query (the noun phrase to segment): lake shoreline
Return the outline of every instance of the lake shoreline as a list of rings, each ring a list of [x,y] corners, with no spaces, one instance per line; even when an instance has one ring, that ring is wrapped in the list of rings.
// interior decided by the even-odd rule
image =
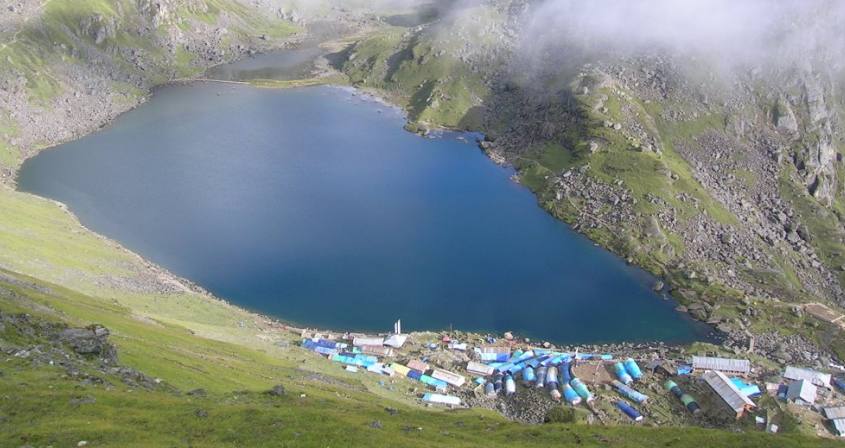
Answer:
[[[81,224],[80,219],[64,204],[53,200],[81,227],[91,234],[96,236],[111,245],[116,246],[126,253],[142,261],[149,270],[155,273],[156,277],[184,291],[200,294],[207,299],[224,303],[228,306],[238,307],[254,315],[260,319],[271,320],[283,325],[303,325],[292,320],[288,321],[283,318],[257,312],[242,305],[235,305],[230,301],[213,294],[195,282],[175,274],[158,264],[121,245],[118,241],[100,234]],[[133,106],[100,125],[93,133],[99,132],[107,128],[118,118],[144,104],[148,101],[161,89],[180,84],[203,83],[202,79],[200,74],[198,78],[172,80],[164,84],[155,86]],[[356,93],[366,100],[376,101],[382,105],[402,113],[403,119],[408,124],[408,117],[404,110],[393,102],[380,91],[371,89],[358,89],[347,84],[336,84],[337,88]],[[314,71],[314,79],[327,78],[339,73],[325,64],[324,70]],[[445,128],[428,129],[428,132],[414,132],[406,128],[409,132],[424,136],[430,132],[451,131],[461,132],[460,130]],[[724,336],[711,327],[714,341]],[[344,39],[336,39],[328,44],[337,47],[337,43]],[[59,143],[44,150],[51,150],[63,143]],[[481,337],[482,333],[474,333]],[[689,344],[677,344],[681,346]]]
[[[678,344],[682,342],[674,340],[677,338],[686,341],[689,336],[671,336],[674,334],[676,326],[679,328],[686,325],[698,324],[691,321],[687,323],[682,322],[688,318],[684,315],[678,314],[669,310],[674,306],[674,301],[671,306],[669,303],[662,303],[658,304],[652,301],[651,297],[657,298],[658,296],[649,290],[648,293],[648,298],[642,297],[645,287],[641,291],[638,286],[637,292],[631,291],[632,296],[630,298],[631,305],[628,307],[636,307],[637,300],[647,300],[649,304],[654,303],[654,307],[649,306],[643,309],[643,315],[640,319],[654,319],[667,313],[673,315],[673,317],[665,316],[666,319],[671,319],[672,324],[668,324],[665,328],[655,331],[647,331],[641,336],[626,337],[621,335],[629,331],[632,336],[640,333],[637,329],[637,325],[642,325],[634,322],[626,323],[619,322],[621,325],[618,330],[610,330],[609,328],[605,330],[598,329],[592,330],[578,326],[581,330],[574,329],[565,331],[566,334],[589,335],[585,337],[577,337],[573,339],[569,337],[555,337],[554,334],[561,332],[557,330],[549,332],[547,328],[543,330],[543,325],[548,326],[548,322],[544,323],[536,330],[532,330],[535,325],[519,325],[515,327],[505,328],[498,326],[494,327],[483,324],[474,328],[484,328],[484,332],[489,331],[498,332],[496,331],[512,330],[521,333],[528,333],[532,336],[536,336],[540,335],[544,336],[546,340],[557,342],[565,342],[574,343],[579,342],[588,343],[611,342],[619,342],[626,341],[630,342],[653,341],[661,341]],[[329,92],[330,96],[341,95],[336,99],[331,100],[325,107],[330,107],[327,105],[334,101],[340,101],[339,105],[344,103],[348,104],[341,109],[348,111],[345,113],[352,113],[356,116],[361,114],[372,117],[372,119],[383,116],[384,107],[390,107],[390,120],[405,123],[406,117],[402,110],[392,105],[388,106],[388,104],[369,94],[360,92],[350,87],[346,86],[338,87],[326,86],[323,93],[314,92],[309,89],[303,89],[298,93],[294,93],[295,97],[311,98],[315,95],[321,97]],[[242,300],[235,300],[227,295],[226,291],[220,291],[219,286],[212,286],[214,284],[208,284],[206,280],[188,280],[185,275],[173,274],[175,276],[183,280],[180,284],[185,285],[183,289],[202,293],[209,297],[220,298],[228,304],[241,307],[248,311],[257,312],[267,317],[275,316],[275,319],[295,325],[314,325],[323,326],[318,323],[320,321],[326,322],[326,319],[317,319],[311,320],[308,316],[301,313],[296,317],[288,317],[289,313],[281,311],[287,307],[283,307],[277,312],[270,312],[257,310],[254,304],[250,305],[250,302],[254,302],[259,299],[254,299],[250,297],[249,289],[238,294],[246,295]],[[565,232],[569,234],[568,238],[574,238],[581,241],[570,249],[573,250],[583,250],[575,247],[581,248],[589,245],[589,253],[604,254],[598,257],[596,263],[602,264],[606,262],[598,260],[615,260],[606,267],[610,268],[612,264],[613,268],[607,271],[609,278],[617,278],[613,276],[619,275],[618,270],[623,264],[618,258],[605,253],[605,251],[596,249],[592,249],[594,245],[587,240],[582,236],[567,229]],[[457,144],[466,148],[469,152],[468,154],[478,154],[477,156],[462,156],[454,161],[466,159],[467,160],[485,160],[485,167],[489,162],[489,168],[483,168],[482,172],[493,169],[489,172],[498,172],[501,168],[493,168],[495,165],[482,155],[477,153],[477,147],[473,143],[472,138],[461,138],[450,133],[440,138],[434,138],[435,141],[440,140],[444,142],[437,145],[450,144],[445,142],[453,141]],[[521,220],[528,219],[529,222],[536,218],[527,219],[533,214],[524,215],[522,209],[527,208],[533,211],[537,211],[540,216],[545,217],[541,221],[546,222],[555,229],[553,234],[563,236],[557,233],[566,226],[550,217],[545,211],[537,210],[536,203],[531,194],[520,186],[515,190],[511,187],[506,187],[506,190],[521,191],[525,193],[519,193],[520,202],[524,200],[526,195],[532,198],[529,202],[524,202],[520,208],[521,212],[514,216],[526,217]],[[226,89],[220,92],[229,92],[224,94],[222,98],[218,95],[212,93],[218,90],[211,86],[204,86],[200,81],[194,91],[198,94],[207,95],[208,101],[215,102],[223,101],[224,102],[231,101],[224,98],[243,98],[243,95],[239,95],[237,92],[240,88],[249,89],[252,87],[246,86],[233,90]],[[348,324],[330,325],[327,327],[346,330],[370,330],[378,327],[381,320],[377,320],[374,325],[371,317],[368,321],[364,321],[361,325],[357,325],[353,322]],[[401,123],[397,128],[395,123],[387,127],[393,130],[390,133],[399,136],[409,136],[403,137],[401,141],[405,141],[409,138],[413,141],[419,142],[417,145],[421,144],[428,145],[428,143],[421,143],[433,140],[430,138],[423,138],[415,136],[411,133],[407,132],[401,128]],[[466,319],[467,313],[456,314],[453,318],[446,315],[450,312],[443,310],[447,314],[442,316],[440,320],[445,322],[443,324],[429,324],[423,323],[418,327],[427,330],[433,330],[442,329],[446,327],[445,323],[450,321],[455,322],[453,319],[458,316],[464,316],[461,318],[457,318],[456,320]],[[597,316],[601,316],[607,313],[607,322],[614,322],[620,319],[625,319],[617,313],[613,316],[614,312],[609,311],[613,308],[608,308],[604,305],[597,305],[601,310]],[[712,341],[711,337],[704,337],[705,334],[712,335],[712,328],[708,327],[703,331],[695,330],[694,333],[702,335],[702,337],[690,338],[689,342],[705,340]],[[192,95],[191,90],[187,91],[179,90],[180,94],[177,99],[172,100],[178,103],[187,104],[186,101],[193,103],[188,97]],[[51,154],[49,159],[59,160],[63,158],[70,157],[75,160],[79,160],[81,153],[73,153],[66,155],[61,155]],[[635,271],[641,272],[637,269],[625,267],[625,271],[631,270],[631,273],[625,275],[633,275],[638,278],[637,282],[644,281],[650,285],[650,280],[641,279],[641,275],[645,275],[645,273],[639,274],[634,274]],[[57,175],[62,178],[61,172],[64,170],[60,170],[48,176],[47,179],[54,179]],[[398,317],[406,317],[410,321],[412,316],[403,312],[399,311]],[[445,166],[450,166],[451,162],[447,163],[448,160],[444,160],[434,165],[438,167],[444,166],[441,163],[446,163]],[[363,112],[357,112],[359,107],[364,104],[370,104]],[[119,132],[120,127],[103,131],[107,134],[114,132]],[[562,282],[566,283],[570,281],[564,276],[559,278],[558,282]],[[421,316],[416,317],[421,322],[426,322],[431,320]],[[565,313],[567,308],[565,306],[560,308],[555,312]],[[649,337],[644,334],[662,334],[666,336]],[[571,297],[581,304],[579,297],[578,293]],[[609,297],[617,296],[621,298],[615,299],[620,301],[622,296],[615,294],[606,294]],[[502,180],[504,183],[499,185],[512,184],[506,178]],[[205,284],[217,289],[212,293]],[[128,141],[134,141],[139,138],[137,136],[130,137]],[[83,165],[98,166],[91,164],[91,161],[87,162],[83,162]],[[190,253],[190,248],[187,252],[184,250],[177,250],[179,253]],[[547,286],[545,286],[541,289],[547,290],[551,287],[551,283]],[[553,238],[549,234],[550,241],[556,241],[558,237]],[[63,198],[60,196],[51,195],[49,196],[58,199]],[[451,154],[454,148],[445,152],[444,154]],[[443,300],[439,298],[431,303],[433,304]],[[100,139],[107,139],[110,137],[106,136],[99,136]],[[473,168],[470,173],[477,171],[481,166],[478,168]],[[509,193],[503,197],[509,198],[513,195]],[[161,270],[165,269],[159,263],[157,266]],[[600,337],[588,336],[592,334],[602,335]],[[357,157],[364,157],[364,159],[369,160],[369,157],[358,155]],[[457,328],[464,328],[458,321]],[[204,106],[196,106],[187,110],[192,110],[198,107],[206,107]],[[102,154],[113,154],[113,151],[108,151]],[[431,296],[426,294],[426,297],[436,298],[437,295]],[[599,328],[603,328],[607,325],[613,324],[602,324]],[[327,321],[338,320],[344,320],[331,318]],[[124,235],[120,240],[125,240],[127,235]],[[39,191],[37,190],[31,190],[28,186],[27,191]],[[299,293],[293,293],[295,296],[300,297]],[[539,299],[546,293],[540,293]],[[561,255],[568,259],[570,257],[566,255]],[[114,238],[114,233],[110,233],[111,237]],[[397,141],[392,144],[402,144]],[[130,163],[131,166],[135,166],[136,163]],[[156,106],[153,110],[154,111],[160,107]],[[466,300],[471,301],[469,295]],[[478,285],[489,282],[484,281]],[[162,103],[158,102],[155,104],[159,105]],[[411,149],[412,152],[419,151]],[[692,329],[683,331],[694,331]],[[152,116],[159,116],[154,113]],[[430,153],[430,150],[423,153]],[[185,265],[182,266],[191,266],[191,264]],[[307,94],[306,91],[313,92]],[[286,96],[278,98],[288,98]],[[439,132],[434,135],[439,136]],[[473,166],[477,166],[473,161]],[[148,256],[151,252],[146,252]],[[542,280],[540,284],[545,284]],[[585,322],[591,321],[589,318]],[[219,107],[214,106],[215,110]],[[409,149],[414,147],[412,144]],[[455,156],[449,156],[450,159]],[[59,166],[65,166],[63,163]],[[536,241],[537,237],[532,239]],[[288,308],[293,305],[287,305]],[[597,317],[590,319],[599,319]],[[555,245],[560,243],[559,240]],[[337,298],[344,296],[345,295],[341,295]],[[337,89],[337,93],[333,92]],[[246,94],[246,89],[243,93]],[[501,192],[506,194],[506,191]],[[564,251],[561,254],[568,252]],[[249,95],[256,95],[254,93]],[[425,157],[432,157],[432,155]],[[496,183],[501,182],[497,180]],[[511,198],[509,201],[515,199]],[[92,228],[88,226],[89,230]],[[324,295],[321,297],[328,297]],[[581,307],[583,304],[577,306]],[[474,327],[471,326],[466,329]],[[102,229],[100,226],[98,229]]]

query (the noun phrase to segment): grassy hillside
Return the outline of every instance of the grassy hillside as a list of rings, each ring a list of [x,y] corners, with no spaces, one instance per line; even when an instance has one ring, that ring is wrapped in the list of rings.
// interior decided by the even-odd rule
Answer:
[[[389,381],[387,388],[374,382],[375,375],[349,374],[294,347],[260,343],[258,337],[250,344],[221,342],[191,334],[188,328],[141,317],[131,308],[3,271],[0,275],[0,348],[9,355],[0,366],[0,445],[73,446],[83,440],[90,446],[355,446],[535,446],[548,443],[557,446],[699,446],[704,440],[711,446],[759,447],[772,446],[832,446],[836,443],[804,438],[796,434],[767,435],[762,433],[740,434],[689,428],[651,428],[636,426],[594,426],[579,424],[548,424],[536,428],[507,421],[497,414],[478,410],[447,411],[411,406],[386,388],[401,390],[412,385],[401,379]],[[85,325],[91,322],[106,324],[112,331],[111,340],[117,345],[119,363],[137,368],[161,381],[159,385],[142,387],[124,382],[120,375],[103,369],[100,359],[63,350],[53,366],[44,360],[56,351],[57,345],[38,332],[49,324]],[[234,326],[205,324],[221,333],[241,333]],[[274,384],[284,385],[285,393],[279,396],[266,393]],[[24,324],[11,318],[24,311],[30,316]],[[277,342],[285,340],[281,334],[271,334]],[[22,355],[22,350],[46,355]]]
[[[420,31],[399,26],[383,28],[349,48],[344,56],[345,60],[339,68],[359,87],[376,89],[407,109],[412,126],[421,128],[438,127],[476,129],[481,126],[483,104],[490,92],[480,72],[467,61],[479,58],[490,64],[487,55],[491,48],[495,48],[496,27],[504,18],[493,8],[479,6],[455,12]]]

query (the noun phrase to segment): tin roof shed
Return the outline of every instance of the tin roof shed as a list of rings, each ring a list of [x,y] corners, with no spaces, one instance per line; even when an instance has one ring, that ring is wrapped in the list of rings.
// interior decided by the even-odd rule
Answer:
[[[745,359],[738,359],[711,357],[693,356],[692,361],[693,369],[698,371],[702,370],[706,371],[711,370],[737,375],[749,375],[751,368],[751,364],[749,360]]]
[[[412,360],[407,363],[407,367],[421,372],[425,372],[429,370],[430,366],[426,363],[422,361],[414,359],[415,360]]]
[[[789,384],[787,392],[787,399],[795,401],[797,403],[811,405],[815,403],[817,391],[817,387],[809,381],[805,379],[794,381]]]
[[[395,334],[390,336],[384,340],[384,344],[396,348],[401,348],[407,340],[408,335],[400,334]]]
[[[737,418],[741,417],[746,410],[755,407],[754,403],[747,397],[741,393],[734,383],[722,372],[710,370],[705,372],[702,376],[704,380],[729,407],[736,412]]]
[[[827,407],[822,409],[826,418],[831,420],[840,419],[845,419],[845,406],[839,406],[835,407]]]
[[[800,380],[806,380],[815,385],[820,387],[831,388],[831,375],[809,369],[799,368],[791,366],[786,367],[783,377],[786,379],[795,381]]]
[[[469,374],[481,376],[491,376],[494,372],[494,368],[485,364],[472,361],[469,361],[466,369]]]
[[[833,427],[835,434],[841,437],[841,436],[845,436],[845,418],[838,418],[840,419],[835,419],[831,420],[831,423]]]
[[[443,381],[451,385],[457,387],[462,387],[466,380],[464,376],[448,371],[441,369],[435,368],[432,373],[431,376],[436,379]]]
[[[353,340],[353,345],[358,347],[365,346],[382,346],[384,342],[384,339],[379,337],[366,337],[362,336],[360,337],[355,337]]]

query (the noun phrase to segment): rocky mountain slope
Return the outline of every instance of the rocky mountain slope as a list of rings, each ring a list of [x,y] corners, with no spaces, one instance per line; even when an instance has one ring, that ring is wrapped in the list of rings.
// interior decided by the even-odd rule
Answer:
[[[7,0],[3,6],[3,21],[0,27],[0,117],[0,180],[10,180],[19,163],[39,149],[91,132],[117,115],[143,101],[151,87],[169,80],[194,76],[208,66],[235,58],[247,52],[281,45],[298,29],[296,24],[281,17],[281,11],[230,0],[126,0],[108,1],[84,0],[69,2],[54,0]]]
[[[481,130],[488,136],[481,146],[493,159],[516,167],[520,181],[535,191],[543,207],[602,245],[661,276],[695,317],[718,325],[739,347],[754,345],[749,334],[798,331],[812,341],[841,351],[838,327],[804,317],[800,303],[818,302],[841,307],[845,274],[845,229],[842,224],[843,184],[842,78],[829,59],[807,57],[795,63],[771,64],[764,61],[724,69],[718,63],[671,48],[653,48],[642,51],[585,51],[563,38],[549,37],[554,28],[532,36],[526,22],[540,2],[490,0],[466,3],[416,27],[393,28],[357,43],[337,65],[357,85],[380,90],[408,108],[412,130],[442,126]]]

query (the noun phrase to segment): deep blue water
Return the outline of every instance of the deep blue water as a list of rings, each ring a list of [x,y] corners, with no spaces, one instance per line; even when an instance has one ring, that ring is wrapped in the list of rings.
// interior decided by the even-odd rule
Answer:
[[[404,131],[401,113],[333,86],[276,91],[207,83],[161,88],[150,102],[126,114],[103,131],[43,153],[24,163],[18,188],[67,203],[84,224],[236,304],[297,323],[338,329],[387,330],[400,317],[406,330],[454,328],[500,332],[507,330],[564,343],[655,340],[682,342],[703,338],[708,329],[673,310],[675,303],[663,299],[649,289],[655,279],[589,242],[539,208],[531,192],[509,180],[511,172],[490,162],[474,144],[453,133],[431,140]]]

